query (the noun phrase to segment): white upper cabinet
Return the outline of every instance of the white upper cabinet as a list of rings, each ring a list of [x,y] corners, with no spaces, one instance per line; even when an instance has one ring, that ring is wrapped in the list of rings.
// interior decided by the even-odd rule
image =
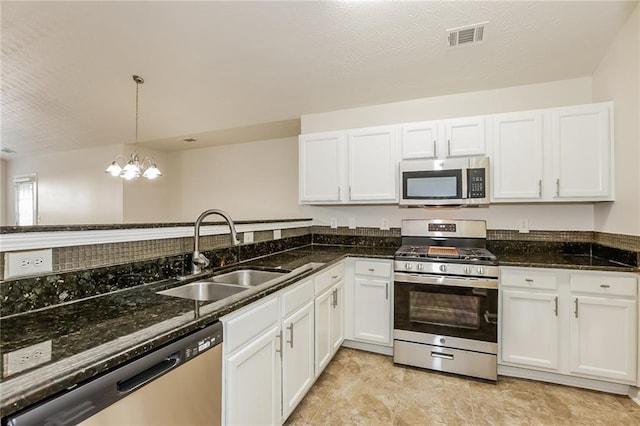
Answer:
[[[490,152],[492,175],[491,202],[531,202],[604,201],[613,200],[613,148],[612,125],[613,106],[611,102],[496,115],[491,117],[493,132]]]
[[[485,129],[486,116],[478,116],[444,120],[409,123],[401,125],[401,156],[402,160],[456,157],[463,156],[484,155],[486,142]]]
[[[343,131],[323,133],[299,136],[299,202],[339,202],[341,198],[341,192],[344,157],[342,152],[345,135]]]
[[[391,126],[361,129],[349,131],[347,139],[348,143],[349,169],[349,179],[348,200],[353,202],[364,201],[390,201],[395,203],[398,199],[396,141],[396,128]]]
[[[398,161],[397,126],[372,127],[347,131],[304,135],[299,136],[299,202],[307,204],[337,204],[396,203],[398,199],[397,177]]]
[[[426,159],[438,157],[438,147],[440,138],[439,131],[439,121],[429,121],[427,122],[410,123],[401,125],[401,151],[402,159]]]
[[[553,173],[555,198],[579,198],[610,197],[611,175],[610,165],[612,153],[612,143],[610,117],[612,113],[610,104],[602,103],[554,109],[552,113]]]
[[[448,120],[444,121],[446,145],[446,152],[444,156],[449,157],[483,155],[485,154],[485,124],[486,116],[480,116],[476,117],[468,117]]]
[[[493,172],[492,184],[493,182],[492,200],[500,201],[504,199],[537,200],[542,198],[543,185],[543,113],[538,111],[495,115],[493,119],[493,147],[491,157],[491,168]]]

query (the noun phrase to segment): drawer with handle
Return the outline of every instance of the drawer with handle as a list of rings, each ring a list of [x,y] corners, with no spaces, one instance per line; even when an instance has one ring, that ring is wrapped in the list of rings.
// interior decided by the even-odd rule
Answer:
[[[344,263],[342,260],[341,262],[332,267],[326,271],[322,272],[315,277],[315,294],[317,295],[321,293],[337,282],[343,279],[344,275]]]
[[[372,276],[384,278],[390,279],[391,275],[391,262],[377,262],[371,261],[355,260],[355,274],[363,276]]]
[[[553,272],[529,268],[524,268],[512,269],[502,268],[500,275],[500,286],[547,290],[556,290],[558,287],[557,274]]]
[[[588,273],[590,274],[571,274],[570,281],[570,291],[573,293],[581,293],[608,296],[635,297],[637,292],[637,278],[630,276],[621,276],[610,274]]]

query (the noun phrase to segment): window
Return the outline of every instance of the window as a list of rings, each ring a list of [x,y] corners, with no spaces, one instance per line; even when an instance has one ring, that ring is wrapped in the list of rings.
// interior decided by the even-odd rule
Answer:
[[[14,176],[15,201],[16,221],[16,225],[21,226],[31,226],[37,224],[37,174]]]

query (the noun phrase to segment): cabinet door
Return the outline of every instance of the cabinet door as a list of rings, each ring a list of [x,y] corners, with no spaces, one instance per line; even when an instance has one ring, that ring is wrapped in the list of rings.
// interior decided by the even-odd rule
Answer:
[[[571,372],[634,383],[636,379],[636,354],[637,350],[636,341],[636,302],[631,300],[613,299],[595,297],[577,296],[572,296],[574,312],[572,314],[571,331],[571,353],[570,360]]]
[[[299,136],[299,202],[336,202],[341,200],[341,191],[343,159],[342,149],[345,133],[339,132],[304,135]]]
[[[318,296],[315,300],[315,376],[318,377],[329,362],[332,354],[331,326],[333,291],[333,287]]]
[[[331,320],[331,351],[332,355],[336,353],[344,340],[344,316],[345,314],[344,281],[340,280],[333,288],[332,292],[333,294]]]
[[[525,112],[521,113],[495,115],[493,119],[493,131],[491,167],[493,174],[492,187],[492,199],[498,201],[533,199],[542,199],[543,171],[543,116],[541,112]]]
[[[280,326],[274,326],[246,346],[236,352],[225,360],[226,391],[225,396],[226,424],[233,425],[266,424],[281,424],[281,418],[280,394],[281,372],[280,355],[275,351],[279,349]]]
[[[559,348],[558,339],[558,313],[557,308],[558,298],[557,294],[538,293],[508,290],[501,290],[502,298],[501,320],[502,329],[501,358],[503,362],[550,369],[557,369]]]
[[[481,155],[485,154],[485,117],[466,117],[468,118],[453,119],[445,121],[445,130],[447,146],[446,147],[446,157]]]
[[[390,281],[386,280],[366,278],[355,278],[354,301],[354,339],[375,343],[390,344],[391,340],[390,289]]]
[[[438,136],[438,129],[439,131],[438,121],[430,121],[428,122],[410,123],[402,125],[401,130],[401,147],[402,159],[427,158],[436,158],[438,155],[437,149],[439,137]]]
[[[283,348],[282,373],[283,420],[287,418],[303,398],[313,383],[314,379],[314,304],[310,302],[283,320],[282,325],[284,336]]]
[[[397,202],[397,157],[396,153],[397,145],[396,128],[388,126],[355,130],[348,132],[349,178],[349,193],[348,200],[353,201],[380,201]]]
[[[552,114],[552,139],[554,156],[553,171],[554,197],[559,198],[567,197],[588,198],[610,196],[610,177],[611,143],[610,117],[611,111],[609,104],[593,104],[555,109]]]

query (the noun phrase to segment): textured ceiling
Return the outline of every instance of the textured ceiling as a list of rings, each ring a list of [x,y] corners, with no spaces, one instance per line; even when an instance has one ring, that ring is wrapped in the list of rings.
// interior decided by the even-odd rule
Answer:
[[[638,3],[632,2],[345,2],[1,2],[2,106],[1,129],[2,145],[23,154],[134,142],[135,86],[131,74],[143,75],[146,83],[140,87],[140,142],[166,150],[242,141],[259,136],[263,125],[265,138],[297,133],[296,119],[304,114],[425,97],[591,75],[615,34]],[[446,29],[488,20],[484,43],[471,47],[447,48]],[[181,140],[194,134],[200,141],[187,145]]]

